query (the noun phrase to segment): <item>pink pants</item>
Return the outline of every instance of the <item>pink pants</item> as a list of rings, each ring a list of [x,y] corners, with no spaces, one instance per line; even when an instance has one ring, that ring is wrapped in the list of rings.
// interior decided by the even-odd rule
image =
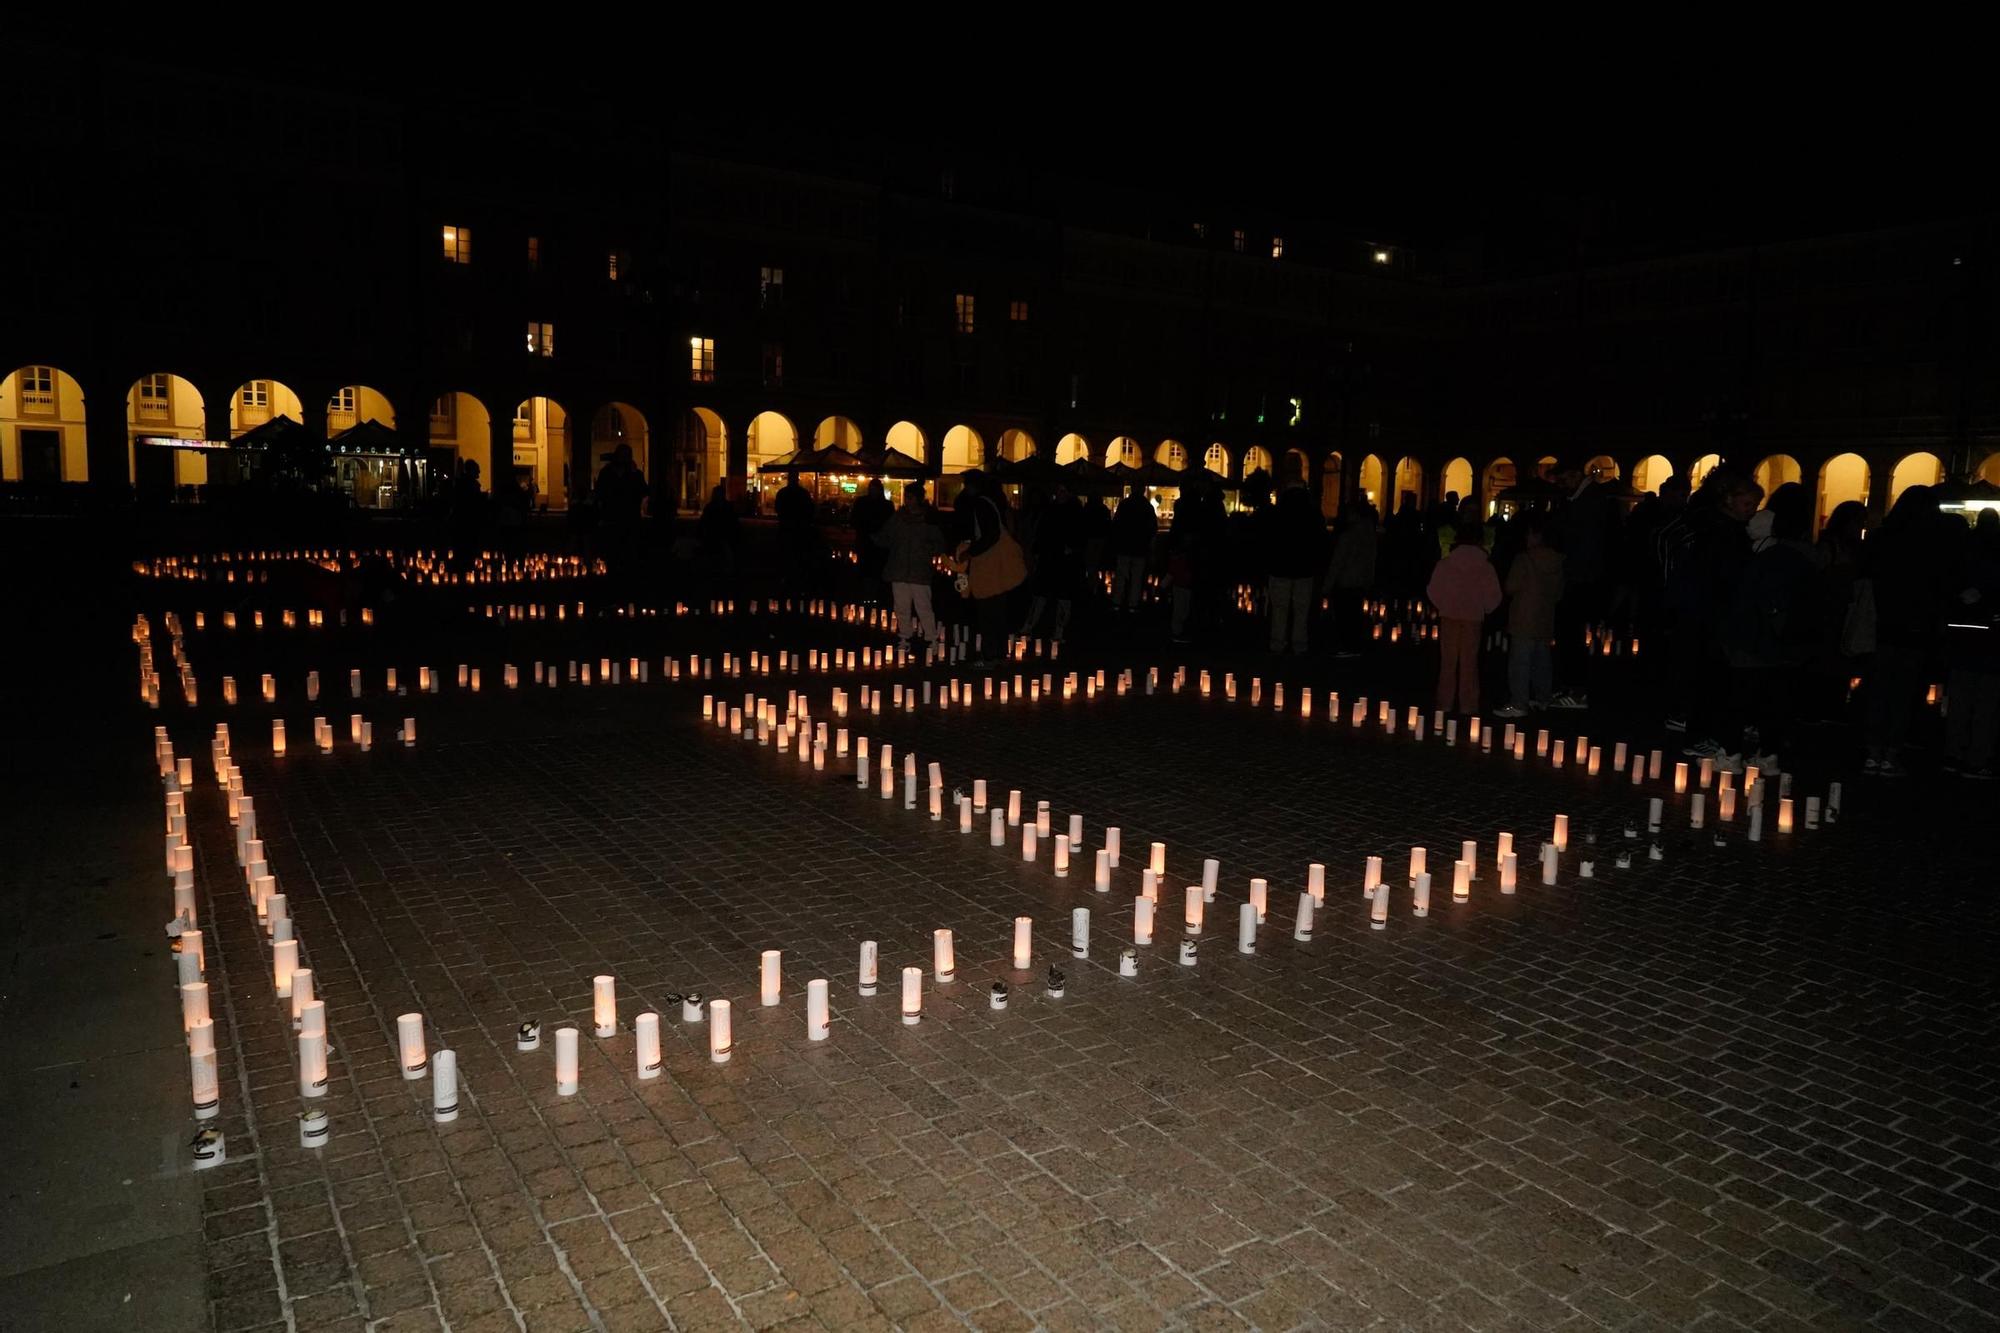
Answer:
[[[1457,700],[1456,712],[1476,713],[1480,708],[1479,649],[1482,622],[1445,619],[1440,622],[1440,665],[1436,697],[1437,707],[1449,711],[1454,709],[1454,693]]]

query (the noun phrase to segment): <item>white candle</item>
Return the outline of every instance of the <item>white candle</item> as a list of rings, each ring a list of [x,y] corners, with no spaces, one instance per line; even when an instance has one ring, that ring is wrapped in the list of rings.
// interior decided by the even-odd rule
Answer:
[[[1317,904],[1323,904],[1325,895],[1325,867],[1323,863],[1313,862],[1308,865],[1308,882],[1307,891],[1311,893]],[[1260,919],[1265,910],[1260,905]],[[1253,884],[1262,882],[1253,880]]]
[[[1090,913],[1088,908],[1078,907],[1072,910],[1072,952],[1074,957],[1087,957],[1089,946]]]
[[[975,811],[982,812],[986,810],[988,802],[987,783],[984,778],[975,780],[973,786],[973,807]]]
[[[1541,862],[1542,874],[1542,883],[1546,886],[1557,883],[1558,852],[1554,844],[1545,844],[1542,850]]]
[[[830,1033],[830,1006],[829,983],[825,978],[815,978],[807,982],[807,1017],[806,1022],[808,1039],[812,1041],[826,1040]]]
[[[660,1015],[653,1011],[644,1011],[634,1017],[636,1077],[643,1081],[659,1077],[663,1066],[660,1035]]]
[[[1050,802],[1045,800],[1038,800],[1035,824],[1038,837],[1045,839],[1050,836],[1052,818]]]
[[[301,1034],[298,1047],[298,1079],[300,1095],[305,1098],[321,1098],[327,1094],[328,1082],[326,1037],[322,1031]]]
[[[781,997],[781,950],[763,950],[760,956],[760,997],[762,1005],[767,1007],[779,1004]]]
[[[202,1120],[214,1118],[219,1114],[219,1083],[216,1054],[211,1031],[204,1049],[190,1048],[191,1095],[195,1119]]]
[[[1108,855],[1109,864],[1111,868],[1117,868],[1120,862],[1121,829],[1116,826],[1108,826],[1105,833],[1105,849]]]
[[[902,1022],[906,1025],[916,1025],[921,1021],[922,1003],[922,969],[907,965],[902,972],[901,1005]]]
[[[955,953],[953,932],[949,929],[940,928],[933,931],[933,973],[935,981],[941,984],[953,982],[955,976]]]
[[[1037,859],[1037,830],[1035,825],[1031,822],[1022,826],[1021,853],[1023,861],[1031,862]]]
[[[422,1014],[413,1012],[398,1015],[399,1050],[403,1076],[406,1080],[415,1081],[425,1076],[428,1063]]]
[[[1084,822],[1081,814],[1072,814],[1069,818],[1068,838],[1072,849],[1080,851],[1084,841]]]
[[[1299,893],[1295,922],[1294,939],[1301,942],[1310,941],[1313,927],[1314,899],[1310,892]],[[1363,714],[1363,706],[1357,703],[1356,710],[1358,715]],[[1357,724],[1362,718],[1357,715]]]
[[[1557,814],[1554,819],[1553,844],[1559,852],[1567,850],[1569,823],[1567,814]]]
[[[579,1085],[578,1070],[579,1032],[574,1026],[564,1025],[555,1031],[555,1070],[558,1096],[568,1096],[576,1094]]]
[[[1517,882],[1517,859],[1515,853],[1508,851],[1501,854],[1499,858],[1500,890],[1501,894],[1510,896],[1515,893]]]
[[[1157,877],[1164,877],[1166,872],[1166,848],[1163,842],[1155,841],[1150,844],[1149,866]]]
[[[1777,831],[1781,834],[1786,834],[1793,831],[1794,823],[1794,812],[1793,799],[1789,797],[1781,797],[1778,808],[1779,809]]]
[[[1012,954],[1013,967],[1017,970],[1026,970],[1031,966],[1032,948],[1032,918],[1025,916],[1017,916],[1014,920]]]
[[[1058,877],[1067,877],[1069,868],[1070,848],[1070,837],[1066,833],[1056,835],[1054,858],[1054,874]]]
[[[1136,898],[1134,903],[1133,936],[1135,945],[1150,945],[1153,937],[1154,915],[1154,901],[1142,896]]]
[[[1663,798],[1655,797],[1649,800],[1648,809],[1648,832],[1658,833],[1661,828],[1663,817]]]
[[[1382,881],[1382,857],[1375,855],[1366,857],[1364,877],[1363,895],[1365,899],[1372,899],[1374,887]]]
[[[990,812],[990,845],[997,847],[1004,846],[1007,826],[1004,811],[998,807],[993,807]]]
[[[973,829],[973,802],[960,796],[959,801],[959,830],[961,834],[970,834]]]
[[[873,940],[865,940],[860,943],[858,959],[858,992],[864,996],[873,996],[876,992],[878,981],[878,949],[877,942]]]
[[[1413,889],[1412,910],[1414,915],[1421,917],[1427,916],[1429,912],[1432,883],[1430,874],[1427,872],[1418,876],[1416,884]]]
[[[283,757],[286,753],[286,734],[285,725],[282,719],[274,719],[272,723],[272,752],[275,757]]]
[[[445,1049],[436,1053],[433,1072],[433,1112],[436,1123],[449,1123],[458,1119],[458,1083],[455,1051]]]
[[[1253,903],[1245,902],[1239,906],[1238,940],[1238,949],[1240,953],[1252,955],[1255,951],[1255,945],[1259,916],[1258,909]]]
[[[1009,789],[1006,807],[1006,822],[1010,827],[1019,825],[1021,817],[1021,793],[1019,789]]]
[[[1390,890],[1388,884],[1379,885],[1371,902],[1370,918],[1371,929],[1379,930],[1386,929],[1389,907]]]
[[[1411,848],[1409,863],[1408,882],[1413,885],[1417,875],[1425,871],[1427,864],[1427,852],[1425,848],[1420,846]]]
[[[1705,826],[1705,794],[1697,791],[1692,797],[1690,803],[1690,823],[1692,828],[1699,829]]]
[[[1677,762],[1674,769],[1673,788],[1676,794],[1686,793],[1688,782],[1688,765],[1684,762]]]
[[[1268,882],[1262,878],[1253,878],[1250,882],[1248,900],[1256,915],[1257,921],[1261,924],[1266,920],[1268,909]]]
[[[733,1052],[733,1030],[731,1002],[722,998],[709,1001],[709,1031],[711,1060],[715,1063],[727,1063]]]
[[[1093,887],[1095,892],[1104,893],[1108,892],[1110,885],[1110,853],[1104,849],[1098,849],[1094,855]]]
[[[1200,935],[1203,923],[1204,897],[1200,885],[1186,886],[1184,916],[1186,934],[1193,936]]]
[[[304,1007],[315,1000],[315,983],[313,970],[309,968],[295,968],[293,975],[291,999],[291,1018],[295,1029],[300,1026],[301,1016]]]
[[[276,995],[281,998],[290,999],[293,977],[297,964],[297,941],[290,939],[274,942],[272,951],[273,963],[273,975]]]
[[[1201,889],[1205,901],[1213,902],[1219,883],[1219,861],[1214,858],[1206,858],[1203,862]]]
[[[182,1004],[184,1032],[191,1031],[197,1024],[210,1021],[209,996],[206,982],[194,981],[180,986]]]

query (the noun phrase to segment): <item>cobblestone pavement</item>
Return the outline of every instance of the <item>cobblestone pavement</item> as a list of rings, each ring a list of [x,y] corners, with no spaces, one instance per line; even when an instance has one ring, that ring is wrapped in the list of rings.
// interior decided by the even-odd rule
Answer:
[[[344,667],[390,648],[354,634],[323,661],[324,709],[297,697],[295,649],[194,641],[202,678],[281,660],[284,704],[161,710],[181,753],[202,756],[214,720],[229,718],[265,839],[331,1020],[331,1144],[300,1149],[294,1048],[212,783],[192,800],[232,1161],[202,1177],[215,1328],[603,1330],[721,1326],[1672,1329],[2000,1329],[2000,1166],[1996,1166],[1994,921],[1976,814],[1850,783],[1838,827],[1716,847],[1672,796],[1657,864],[1621,836],[1646,794],[1581,773],[1181,696],[1077,699],[848,720],[849,727],[943,765],[948,788],[980,778],[1085,817],[1087,848],[1118,823],[1126,852],[1109,894],[1092,893],[1088,854],[1062,879],[987,840],[855,787],[851,760],[820,771],[701,723],[699,696],[805,688],[819,717],[829,689],[917,673],[498,692],[499,662],[751,643],[742,630],[660,623],[394,645],[403,669],[481,662],[486,691],[361,702],[383,737],[395,716],[419,717],[419,747],[346,744]],[[463,1115],[434,1125],[427,1084],[400,1077],[395,1016],[413,1010],[459,1059]],[[1522,843],[1522,891],[1500,897],[1489,862],[1467,905],[1449,905],[1449,848],[1505,830]],[[1169,845],[1158,932],[1132,980],[1116,974],[1148,841]],[[557,1096],[552,1048],[517,1053],[513,1029],[524,1017],[582,1028],[580,1093]],[[734,1002],[735,1056],[719,1065],[667,996],[690,989]],[[1181,892],[1211,856],[1222,868],[1197,966],[1177,966]],[[1233,927],[1251,875],[1270,879],[1272,912],[1251,956],[1236,952]],[[1444,864],[1431,916],[1412,917],[1402,869],[1413,843]],[[1309,861],[1328,864],[1327,903],[1310,943],[1288,924]],[[662,1012],[666,1077],[636,1078],[632,1015]],[[1375,853],[1397,887],[1387,930],[1370,931],[1359,879]],[[1543,888],[1531,860],[1558,811],[1574,830],[1558,885]],[[806,1041],[803,994],[808,977],[832,980],[832,1039]],[[619,1034],[591,1037],[591,976],[617,976]],[[925,966],[923,1022],[898,1020],[897,970]],[[783,950],[783,1002],[758,1005],[758,951]],[[956,932],[957,981],[930,980],[933,928]],[[860,940],[881,942],[882,994],[855,993]],[[1015,916],[1034,918],[1033,970],[1010,968]],[[1091,909],[1090,957],[1070,957],[1070,910]],[[307,744],[316,710],[341,733],[330,757]],[[270,758],[267,718],[289,719],[293,754]],[[1043,993],[1050,964],[1069,974],[1062,999]],[[1015,987],[1005,1011],[987,1005],[993,979]]]

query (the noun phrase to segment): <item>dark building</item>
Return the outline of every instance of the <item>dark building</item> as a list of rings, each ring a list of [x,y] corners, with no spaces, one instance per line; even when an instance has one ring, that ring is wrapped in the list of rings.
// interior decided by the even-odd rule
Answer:
[[[1646,488],[1729,457],[1765,477],[1818,485],[1822,507],[1861,496],[1878,509],[1909,482],[1995,472],[1993,218],[1651,254],[1572,242],[1517,269],[1470,249],[1359,236],[1315,219],[1216,211],[915,148],[793,161],[599,101],[435,99],[336,79],[285,83],[49,48],[20,63],[11,89],[17,138],[49,166],[5,211],[17,264],[0,339],[0,468],[7,482],[86,482],[192,496],[235,477],[248,450],[222,446],[285,418],[334,449],[337,481],[363,505],[392,507],[468,460],[559,508],[582,498],[603,455],[630,444],[662,504],[695,509],[717,484],[744,497],[797,449],[900,450],[942,481],[964,467],[1032,455],[1211,471],[1232,489],[1250,474],[1305,477],[1330,513],[1362,494],[1383,506],[1500,489],[1561,457]]]

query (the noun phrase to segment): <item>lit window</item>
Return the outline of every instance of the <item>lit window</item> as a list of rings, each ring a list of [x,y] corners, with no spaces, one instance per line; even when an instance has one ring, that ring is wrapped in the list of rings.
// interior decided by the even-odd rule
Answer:
[[[621,257],[618,251],[610,251],[607,258],[607,276],[609,280],[614,282],[618,280],[620,275]]]
[[[960,293],[955,296],[956,328],[960,334],[972,334],[975,330],[975,297],[970,294]]]
[[[532,421],[532,400],[522,400],[517,406],[513,415],[513,424],[517,434],[524,434],[529,431]]]
[[[692,381],[704,383],[714,382],[715,376],[715,348],[713,339],[696,336],[690,339],[690,368]]]
[[[455,419],[456,393],[448,393],[434,400],[430,414],[433,423],[449,423]]]
[[[443,252],[446,262],[458,264],[470,264],[471,236],[470,228],[450,225],[445,225],[442,229]]]
[[[530,270],[539,270],[541,259],[541,238],[531,235],[526,238],[526,256],[527,264]]]
[[[240,401],[243,408],[253,410],[268,410],[270,401],[270,381],[252,380],[244,385],[240,392]]]
[[[166,418],[171,416],[171,376],[164,374],[155,374],[142,377],[137,386],[137,401],[139,416],[147,418]]]
[[[1028,303],[1024,300],[1012,300],[1010,304],[1009,318],[1011,322],[1021,323],[1028,321]]]
[[[530,356],[553,357],[553,324],[548,322],[536,322],[532,321],[527,323],[526,336],[526,350]]]
[[[762,353],[762,379],[766,387],[774,387],[782,385],[784,377],[784,353],[782,343],[771,342],[763,344]]]
[[[1280,236],[1273,236],[1271,244],[1271,258],[1276,259],[1282,259],[1284,252],[1284,239]]]
[[[46,366],[27,366],[20,373],[21,410],[24,414],[43,415],[53,415],[56,409],[55,378],[53,368]]]
[[[1386,265],[1390,263],[1391,256],[1389,250],[1378,249],[1373,254],[1373,261],[1377,264],[1382,265]]]
[[[782,304],[785,276],[783,267],[767,266],[760,266],[759,287],[760,305],[766,308],[773,308]]]
[[[1232,235],[1232,248],[1235,252],[1240,253],[1244,252],[1246,239],[1245,232],[1241,229],[1234,229]]]
[[[333,415],[353,416],[357,409],[357,391],[354,386],[336,389],[329,403],[329,413]]]
[[[1167,466],[1176,470],[1185,469],[1187,459],[1185,448],[1180,443],[1170,441],[1163,445],[1159,453],[1159,460]]]
[[[1204,466],[1211,472],[1224,476],[1228,474],[1229,461],[1226,447],[1219,442],[1210,445],[1204,456]]]

